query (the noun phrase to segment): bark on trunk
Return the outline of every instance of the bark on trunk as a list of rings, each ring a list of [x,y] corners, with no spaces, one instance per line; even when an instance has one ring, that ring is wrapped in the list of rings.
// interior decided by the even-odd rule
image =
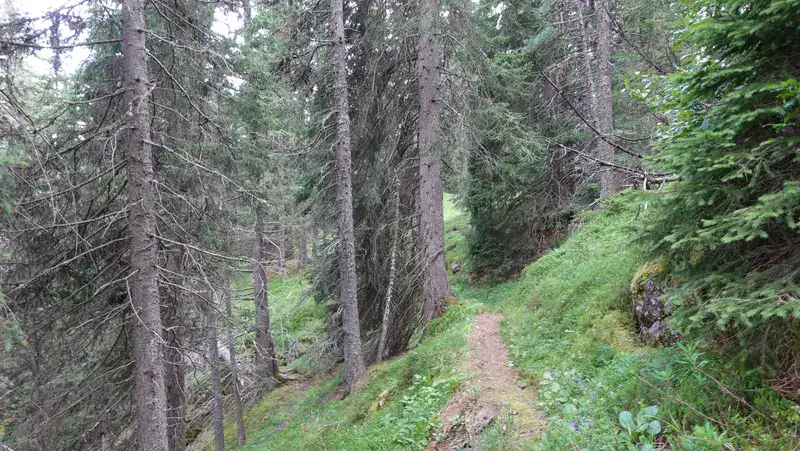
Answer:
[[[275,356],[274,344],[271,336],[266,272],[263,259],[263,228],[260,217],[257,212],[254,224],[254,234],[252,251],[254,291],[256,340],[255,339],[257,365],[261,376],[265,379],[274,379],[277,375],[277,362]]]
[[[304,269],[308,263],[308,257],[307,253],[308,253],[307,235],[305,232],[301,232],[298,248],[298,252],[299,256],[298,265],[300,269]]]
[[[611,62],[611,34],[610,3],[606,0],[596,0],[597,34],[597,96],[596,100],[597,126],[599,132],[607,139],[611,139],[614,131],[613,118],[613,93],[612,88],[613,72]],[[601,172],[601,197],[606,197],[615,193],[618,189],[618,177],[611,167],[602,167]],[[614,163],[615,148],[606,140],[598,140],[597,157],[602,161]]]
[[[376,357],[376,361],[381,362],[386,356],[386,343],[388,336],[389,325],[391,318],[392,298],[396,275],[396,266],[399,222],[400,190],[400,178],[395,170],[395,189],[393,193],[393,220],[391,228],[391,249],[389,275],[389,281],[385,300],[378,348]]]
[[[229,279],[224,282],[224,290],[223,294],[225,302],[226,314],[228,322],[227,333],[227,343],[230,359],[231,382],[233,389],[235,412],[237,424],[238,440],[240,447],[246,443],[246,432],[243,419],[243,407],[239,385],[238,372],[238,365],[236,359],[235,346],[233,328],[233,318]]]
[[[347,61],[343,9],[343,0],[331,0],[331,13],[330,20],[333,33],[333,68],[334,112],[336,116],[336,141],[335,145],[336,163],[336,203],[338,218],[340,289],[340,297],[344,337],[345,379],[350,391],[354,391],[362,382],[365,372],[362,350],[357,299],[357,288],[352,197],[351,164],[351,145],[347,75]]]
[[[575,5],[578,16],[578,23],[580,30],[581,44],[583,56],[584,76],[584,82],[587,100],[587,107],[585,111],[589,120],[595,127],[597,126],[596,99],[597,95],[594,80],[592,65],[592,53],[590,49],[588,31],[586,26],[582,2],[584,0],[574,0]],[[546,86],[550,86],[548,83]]]
[[[155,240],[154,201],[152,186],[154,176],[152,150],[147,142],[150,138],[149,81],[145,43],[146,32],[145,13],[145,0],[125,0],[123,7],[123,59],[129,132],[127,145],[128,163],[128,194],[131,207],[129,219],[130,235],[130,265],[134,275],[129,279],[132,310],[134,360],[135,364],[134,387],[137,421],[137,446],[140,450],[159,451],[168,449],[166,403],[162,358],[163,354],[161,332],[162,328],[159,303],[156,244]]]
[[[245,28],[250,25],[252,14],[252,10],[250,2],[250,0],[244,0],[242,1],[243,11],[243,16],[244,26]]]
[[[217,307],[212,290],[208,288],[205,295],[208,309],[208,317],[207,356],[210,367],[211,386],[212,394],[212,419],[215,437],[215,447],[216,451],[225,451],[221,385],[219,363],[220,361],[218,348],[217,327]]]
[[[164,360],[167,409],[168,446],[170,451],[182,451],[186,449],[186,436],[185,413],[186,404],[185,383],[185,366],[183,361],[184,329],[182,322],[184,315],[184,307],[179,290],[176,286],[163,286],[162,291],[166,307],[164,318],[165,362]],[[166,268],[169,274],[167,276],[173,285],[181,285],[181,261],[184,254],[179,250],[171,250],[168,255]]]
[[[441,45],[434,33],[435,22],[438,15],[437,0],[421,0],[420,37],[418,51],[417,72],[419,87],[419,117],[418,133],[420,184],[421,263],[423,267],[424,324],[426,328],[432,318],[441,314],[444,306],[444,300],[449,293],[444,254],[443,185],[441,156],[437,144],[440,133],[440,67],[442,56]]]

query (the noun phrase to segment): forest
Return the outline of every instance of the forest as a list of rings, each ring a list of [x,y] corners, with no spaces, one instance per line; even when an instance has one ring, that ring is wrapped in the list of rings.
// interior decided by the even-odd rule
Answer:
[[[2,0],[0,15],[0,451],[100,450],[179,451],[204,450],[800,450],[800,66],[800,0]]]

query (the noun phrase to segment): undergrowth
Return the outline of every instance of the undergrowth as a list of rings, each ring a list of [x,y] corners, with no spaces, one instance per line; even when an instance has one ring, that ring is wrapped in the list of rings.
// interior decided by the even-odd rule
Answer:
[[[272,277],[268,284],[268,297],[270,308],[270,319],[271,333],[275,346],[278,360],[286,363],[283,369],[309,375],[318,373],[324,369],[322,362],[315,358],[316,352],[322,345],[325,337],[325,305],[316,301],[308,295],[309,285],[308,276],[303,272]],[[248,273],[233,282],[232,290],[236,300],[234,304],[234,321],[241,325],[250,324],[255,314],[252,279]],[[242,336],[240,341],[242,346],[251,345],[253,341]]]
[[[569,240],[527,267],[518,280],[487,286],[471,283],[464,273],[454,275],[453,288],[459,298],[473,298],[504,314],[502,331],[514,366],[538,388],[541,407],[549,419],[544,436],[529,443],[537,449],[648,449],[666,447],[689,450],[744,449],[796,449],[800,414],[797,405],[777,395],[764,383],[765,370],[746,367],[746,358],[721,354],[714,349],[714,343],[699,342],[688,336],[676,346],[646,347],[636,339],[629,287],[638,267],[646,262],[644,253],[635,240],[644,210],[638,195],[626,192],[606,201],[602,210],[582,214],[584,224]],[[659,433],[630,432],[620,421],[621,412],[639,412],[656,405],[659,412],[647,421],[659,421]],[[492,427],[484,435],[488,443],[503,443],[503,432],[512,428]],[[460,237],[450,237],[453,254],[465,253],[466,242]]]
[[[517,280],[496,284],[482,284],[470,276],[468,218],[451,208],[444,235],[448,268],[459,267],[451,276],[452,291],[461,301],[433,323],[429,336],[408,353],[370,368],[363,387],[340,400],[341,375],[319,376],[313,381],[286,385],[275,390],[247,412],[248,445],[244,449],[263,450],[304,449],[361,450],[422,449],[439,425],[437,417],[465,376],[461,364],[466,352],[466,335],[474,315],[483,307],[503,313],[502,330],[512,364],[539,394],[539,408],[547,417],[547,427],[541,437],[529,437],[524,444],[514,433],[514,414],[504,411],[481,435],[481,450],[521,449],[642,450],[654,449],[703,450],[732,449],[743,450],[798,449],[799,408],[767,387],[768,370],[748,366],[748,357],[725,355],[714,344],[686,336],[674,346],[647,347],[636,338],[629,288],[639,269],[649,263],[636,239],[645,210],[637,193],[626,192],[607,200],[601,210],[584,213],[579,219],[585,224],[567,241],[527,267]],[[281,302],[281,292],[294,294],[300,286],[287,279],[281,287],[270,285],[276,318],[289,318],[276,327],[280,353],[291,340],[313,339],[323,325],[324,306],[308,301]],[[235,442],[235,423],[229,421],[225,432],[229,444]],[[292,338],[281,338],[282,329]]]
[[[458,384],[465,376],[461,368],[466,350],[466,333],[479,306],[473,302],[448,307],[444,315],[433,323],[428,337],[421,345],[401,356],[370,368],[363,386],[358,391],[340,399],[338,395],[342,380],[340,375],[318,379],[309,385],[291,384],[273,391],[256,406],[247,411],[245,420],[248,426],[248,444],[243,449],[262,450],[313,449],[360,450],[402,449],[423,449],[431,432],[437,427],[437,415],[446,404]],[[229,421],[226,427],[227,443],[235,443],[235,423]]]

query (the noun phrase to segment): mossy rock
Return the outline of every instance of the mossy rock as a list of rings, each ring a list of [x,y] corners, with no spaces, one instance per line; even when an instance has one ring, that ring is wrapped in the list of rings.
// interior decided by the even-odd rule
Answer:
[[[631,294],[634,299],[641,298],[644,293],[644,288],[647,281],[659,277],[666,268],[666,259],[662,257],[658,257],[643,264],[636,269],[635,273],[630,285],[630,290]]]

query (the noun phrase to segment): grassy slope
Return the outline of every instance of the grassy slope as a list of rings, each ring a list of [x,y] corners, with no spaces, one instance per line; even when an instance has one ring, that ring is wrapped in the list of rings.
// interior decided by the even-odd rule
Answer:
[[[247,410],[245,419],[249,442],[243,449],[263,450],[308,449],[364,450],[387,449],[421,449],[436,426],[436,415],[446,404],[456,386],[465,376],[460,367],[466,350],[466,333],[479,306],[472,302],[447,308],[447,313],[433,323],[429,337],[421,345],[401,356],[370,368],[365,383],[359,391],[343,399],[338,399],[341,377],[337,368],[334,375],[316,375],[309,381],[288,384],[276,389]],[[269,286],[272,326],[279,357],[299,344],[304,355],[289,366],[313,376],[317,370],[315,347],[325,336],[324,324],[325,306],[310,299],[304,299],[308,284],[302,274],[271,280]],[[236,425],[231,417],[226,423],[226,442],[231,449],[236,440]],[[244,319],[252,316],[252,302],[243,301],[237,304],[237,315]],[[252,288],[244,277],[236,286],[242,287],[238,294],[246,298],[252,295]]]
[[[258,428],[250,430],[246,449],[293,449],[302,450],[326,448],[339,450],[422,449],[430,432],[435,425],[435,417],[448,400],[457,383],[465,377],[459,368],[464,355],[466,344],[465,336],[476,309],[472,303],[449,308],[446,314],[436,322],[430,337],[418,347],[402,356],[370,368],[365,384],[355,393],[341,400],[336,398],[335,393],[341,380],[339,376],[320,380],[312,384],[307,392],[286,394],[294,389],[279,389],[272,393],[257,407],[248,412],[249,422],[262,420]]]
[[[462,298],[474,298],[490,308],[504,313],[503,332],[514,364],[538,388],[541,405],[549,420],[547,432],[529,446],[539,449],[647,449],[644,442],[655,441],[654,445],[669,443],[673,448],[690,450],[745,449],[795,449],[800,409],[765,387],[755,373],[745,371],[739,363],[727,361],[728,356],[714,356],[710,350],[690,344],[658,348],[641,346],[636,340],[630,305],[629,287],[637,268],[645,262],[645,255],[633,240],[639,223],[640,203],[631,193],[625,193],[607,201],[602,211],[583,214],[585,225],[566,242],[526,268],[518,280],[492,286],[471,287],[464,272],[453,280],[454,293]],[[663,433],[654,440],[645,435],[635,438],[621,429],[618,417],[626,409],[636,415],[641,409],[654,404],[660,409],[655,418],[660,421]],[[468,253],[466,237],[449,235],[447,245],[450,259],[464,261]],[[747,389],[755,409],[743,408],[734,398],[724,393],[725,389]],[[495,449],[509,448],[508,440],[497,427],[487,433],[487,439],[506,444]],[[711,422],[708,417],[724,424],[726,431]]]
[[[548,428],[543,437],[524,444],[516,443],[511,431],[515,416],[507,415],[482,434],[482,449],[506,449],[519,446],[538,449],[643,449],[644,436],[637,441],[619,427],[618,414],[627,409],[635,414],[644,406],[659,405],[658,418],[665,432],[657,441],[685,450],[717,450],[730,443],[737,449],[793,449],[797,442],[789,438],[800,422],[800,411],[757,384],[748,385],[753,403],[771,420],[738,408],[736,401],[722,393],[720,387],[693,367],[698,364],[728,387],[750,383],[748,377],[734,364],[726,364],[692,347],[682,350],[677,347],[647,348],[636,343],[630,311],[629,283],[646,257],[632,240],[637,224],[638,202],[625,193],[607,202],[603,211],[584,214],[585,225],[565,243],[526,268],[519,280],[491,286],[470,285],[467,237],[469,221],[447,201],[446,245],[448,266],[456,261],[465,267],[451,278],[453,291],[464,303],[450,308],[434,325],[431,336],[409,353],[370,369],[364,388],[343,400],[335,399],[340,376],[326,376],[307,383],[285,386],[274,391],[247,412],[248,449],[328,449],[337,450],[420,449],[437,425],[436,415],[465,376],[461,369],[468,328],[474,314],[484,306],[504,313],[503,332],[513,363],[539,392],[541,407],[548,417]],[[291,336],[320,334],[324,308],[308,299],[302,309],[310,309],[296,321],[289,319]],[[275,318],[290,318],[300,290],[281,290],[270,285]],[[226,435],[230,444],[234,440],[235,426],[229,421]],[[698,413],[725,424],[726,433]],[[287,279],[282,287],[295,286]]]
[[[269,280],[268,293],[270,308],[272,336],[275,343],[277,356],[284,361],[291,361],[290,365],[281,370],[293,370],[303,374],[313,374],[319,370],[319,363],[312,358],[314,351],[318,349],[325,337],[325,305],[314,301],[308,292],[310,286],[305,272],[292,275],[273,277]],[[245,273],[233,283],[233,292],[244,299],[235,303],[234,315],[237,322],[243,325],[250,323],[255,313],[252,282],[249,273]]]

